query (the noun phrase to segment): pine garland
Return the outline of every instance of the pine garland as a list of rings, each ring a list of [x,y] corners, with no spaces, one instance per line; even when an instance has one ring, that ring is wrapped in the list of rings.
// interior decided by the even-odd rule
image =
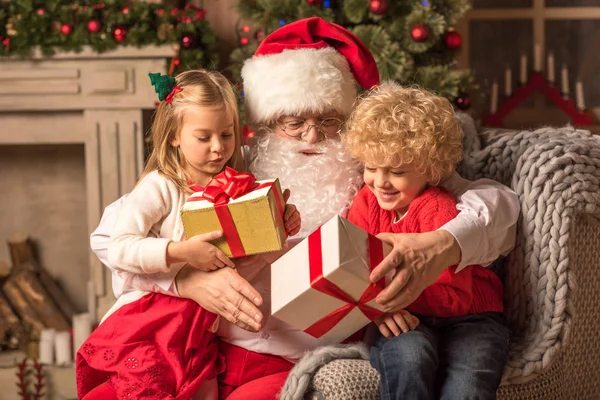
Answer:
[[[239,0],[237,8],[242,20],[250,24],[254,30],[262,32],[262,38],[277,29],[282,25],[304,17],[317,16],[346,27],[358,36],[371,51],[378,65],[382,79],[393,79],[404,85],[415,84],[432,90],[458,104],[465,104],[464,99],[478,89],[469,71],[456,69],[455,50],[449,47],[445,41],[446,35],[451,32],[458,19],[470,8],[470,0],[382,0],[387,6],[387,10],[379,14],[374,13],[370,7],[372,0],[332,0],[328,1],[286,0]],[[235,79],[241,84],[240,72],[243,61],[252,55],[258,45],[259,41],[251,37],[243,42],[247,44],[233,51],[230,60],[230,69]],[[426,38],[416,41],[411,35],[415,27],[426,27]]]
[[[90,46],[95,52],[102,53],[123,46],[143,47],[150,45],[173,45],[175,50],[180,46],[179,60],[180,66],[215,68],[218,58],[216,50],[217,37],[208,22],[204,18],[204,9],[188,6],[184,9],[179,9],[171,5],[120,0],[73,1],[57,0],[12,0],[8,2],[0,2],[0,56],[14,56],[29,57],[37,47],[46,56],[52,55],[59,51],[68,52],[81,52],[85,46]]]

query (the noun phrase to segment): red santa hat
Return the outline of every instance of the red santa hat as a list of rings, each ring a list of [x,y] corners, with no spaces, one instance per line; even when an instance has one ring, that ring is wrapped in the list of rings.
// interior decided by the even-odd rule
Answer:
[[[347,116],[350,112],[357,95],[357,84],[368,90],[379,83],[379,73],[373,56],[359,39],[345,28],[317,17],[313,17],[291,23],[275,31],[264,39],[253,56],[244,63],[242,73],[246,110],[250,122],[269,124],[282,115],[293,115],[305,112],[322,112],[334,109],[342,116]]]

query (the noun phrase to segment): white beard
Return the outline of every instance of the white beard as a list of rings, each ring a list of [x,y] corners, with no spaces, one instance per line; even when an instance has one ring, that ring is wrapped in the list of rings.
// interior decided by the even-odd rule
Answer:
[[[249,170],[259,179],[279,178],[283,190],[289,189],[291,193],[289,201],[297,207],[301,215],[302,220],[300,232],[294,237],[305,237],[342,210],[351,203],[363,183],[360,163],[350,157],[339,140],[328,139],[313,145],[293,139],[281,138],[268,128],[258,130],[255,142],[250,145]],[[309,150],[322,154],[309,156],[299,151]]]

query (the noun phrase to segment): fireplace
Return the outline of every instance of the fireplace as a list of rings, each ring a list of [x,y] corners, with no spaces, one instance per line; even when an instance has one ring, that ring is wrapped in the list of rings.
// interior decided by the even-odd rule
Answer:
[[[78,54],[60,53],[48,58],[38,54],[26,59],[11,58],[0,61],[0,188],[0,240],[5,244],[14,233],[26,233],[35,245],[39,262],[60,284],[71,301],[76,312],[88,312],[101,317],[114,302],[109,272],[89,250],[89,234],[97,227],[104,208],[132,188],[142,171],[144,158],[144,116],[155,107],[156,96],[148,78],[148,72],[165,72],[167,59],[174,53],[170,46],[138,48],[122,48],[102,55],[86,50]],[[0,244],[0,262],[10,262],[7,246]],[[95,292],[95,296],[88,296],[88,281]]]

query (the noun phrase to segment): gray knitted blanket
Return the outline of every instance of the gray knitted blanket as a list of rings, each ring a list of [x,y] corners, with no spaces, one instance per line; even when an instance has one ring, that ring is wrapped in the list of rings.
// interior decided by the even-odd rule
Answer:
[[[510,353],[502,384],[526,383],[550,368],[568,339],[574,311],[574,296],[577,286],[574,276],[569,269],[569,242],[571,222],[581,213],[600,216],[600,138],[569,126],[561,128],[543,128],[533,131],[490,130],[478,135],[471,119],[462,115],[461,120],[465,129],[465,155],[459,171],[467,179],[491,178],[509,186],[518,194],[522,209],[517,228],[516,247],[506,259],[505,296],[506,311],[512,335]],[[358,358],[366,358],[366,349],[326,347],[307,354],[293,370],[282,392],[282,399],[302,399],[312,379],[312,387],[319,391],[327,390],[327,380],[336,379],[342,360],[330,361],[339,358],[355,358],[344,363],[341,376],[363,376],[362,384],[374,386],[378,384],[378,378],[365,360],[359,363]],[[320,365],[328,365],[319,371]]]

